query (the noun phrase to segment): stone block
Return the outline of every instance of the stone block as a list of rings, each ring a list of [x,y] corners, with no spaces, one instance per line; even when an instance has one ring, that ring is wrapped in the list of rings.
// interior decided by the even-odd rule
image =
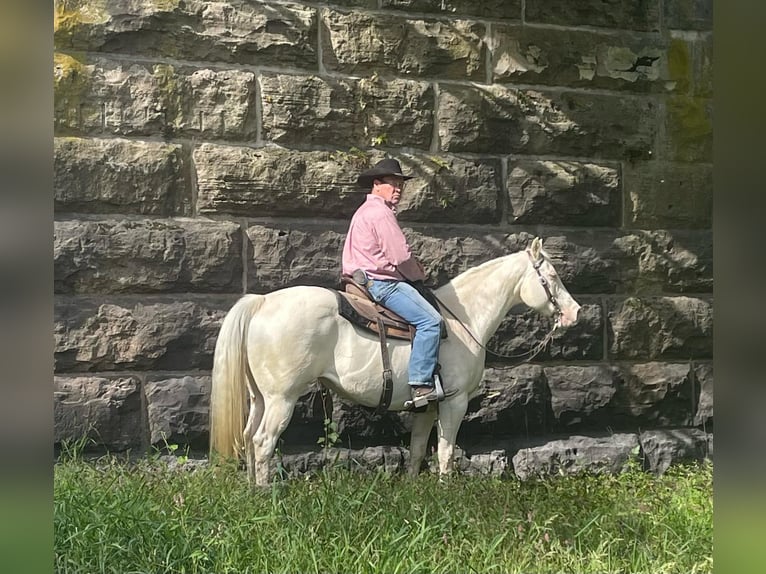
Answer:
[[[188,163],[181,145],[177,144],[125,140],[121,139],[98,139],[62,137],[54,139],[54,208],[58,212],[107,213],[136,214],[170,216],[175,215],[187,215],[191,213],[191,191],[187,176]]]
[[[605,418],[604,412],[607,411],[616,391],[612,369],[606,364],[590,366],[566,366],[544,367],[544,375],[549,389],[551,408],[558,425],[562,427],[598,427],[598,423]]]
[[[681,426],[691,424],[693,413],[692,405],[693,401],[689,365],[685,363],[646,363],[641,364],[578,366],[555,366],[543,368],[549,389],[553,420],[549,421],[549,429],[560,431],[583,430],[598,430],[607,427],[615,429],[630,429],[639,427],[666,426]]]
[[[508,369],[486,368],[479,391],[469,402],[468,409],[459,431],[458,442],[462,444],[467,441],[479,439],[483,436],[497,437],[506,435],[533,434],[543,434],[548,431],[551,417],[549,403],[549,394],[541,365],[522,365]]]
[[[328,9],[323,11],[321,18],[323,64],[329,70],[355,75],[389,74],[399,76],[438,77],[442,79],[485,80],[485,25],[473,21],[454,18],[443,20],[404,18],[397,15],[348,12]]]
[[[700,462],[707,457],[708,443],[708,435],[697,429],[662,429],[642,432],[639,436],[645,467],[650,471],[657,474],[662,474],[673,464],[693,462]]]
[[[257,149],[209,144],[201,144],[193,153],[197,184],[197,207],[199,214],[222,213],[255,217],[268,216],[299,216],[309,214],[317,216],[350,218],[354,211],[364,200],[365,191],[356,188],[355,181],[359,168],[354,161],[358,156],[320,151],[302,152],[270,147]]]
[[[54,444],[60,444],[67,441],[76,442],[87,437],[86,448],[95,445],[118,451],[141,447],[145,441],[145,432],[142,417],[141,384],[136,376],[55,376],[53,397],[54,413]]]
[[[617,474],[624,470],[630,460],[636,460],[636,452],[639,446],[638,436],[634,434],[615,434],[607,437],[572,436],[567,439],[551,441],[540,446],[520,449],[512,458],[514,472],[519,479],[526,480],[538,477],[553,476],[560,474],[570,475],[584,473],[600,474],[604,473]]]
[[[54,130],[60,135],[97,134],[138,136],[161,135],[166,137],[185,136],[212,139],[224,138],[232,140],[254,139],[256,135],[255,76],[252,72],[236,70],[217,70],[123,60],[112,60],[99,56],[54,54]]]
[[[430,222],[438,224],[453,223],[479,224],[500,222],[502,209],[501,190],[502,169],[499,160],[462,158],[445,154],[407,154],[398,155],[404,172],[415,177],[406,183],[403,195],[397,209],[398,219],[405,225],[409,222]]]
[[[152,375],[146,382],[145,389],[150,440],[151,444],[160,447],[176,444],[199,448],[207,448],[209,429],[209,417],[211,376],[169,375]]]
[[[382,0],[381,8],[392,10],[420,13],[431,13],[454,16],[484,17],[494,19],[502,19],[521,20],[521,0],[486,0],[479,2],[472,0]]]
[[[341,224],[304,224],[294,225],[280,222],[250,226],[246,231],[253,247],[253,263],[248,265],[247,292],[263,293],[294,285],[318,285],[331,288],[340,287],[341,258],[347,225]]]
[[[611,89],[641,92],[665,93],[676,86],[669,75],[667,42],[643,35],[619,34],[531,27],[520,25],[496,25],[492,27],[493,46],[492,55],[492,72],[495,83],[516,83]]]
[[[665,292],[678,293],[697,293],[712,292],[713,280],[712,235],[710,230],[639,231],[629,232],[610,230],[571,230],[562,235],[552,234],[545,237],[544,246],[553,258],[557,271],[571,293],[612,293],[657,294]]]
[[[242,230],[236,223],[195,220],[137,220],[110,219],[95,221],[54,221],[54,292],[67,294],[84,293],[218,292],[242,292]]]
[[[215,342],[224,317],[238,297],[204,297],[187,295],[182,299],[178,297],[56,297],[54,304],[54,368],[57,373],[76,371],[147,370],[163,370],[186,371],[196,369],[211,369]]]
[[[624,299],[607,300],[608,315],[609,357],[619,359],[712,359],[713,347],[713,311],[712,298],[704,298],[680,296],[676,297],[628,297]]]
[[[665,133],[664,140],[661,146],[662,157],[670,161],[687,162],[712,162],[713,132],[713,101],[708,98],[700,98],[679,95],[668,97],[663,106],[663,114],[665,126]]]
[[[537,361],[560,360],[572,361],[583,360],[603,360],[603,326],[604,322],[601,303],[598,299],[576,296],[576,300],[581,304],[577,323],[569,328],[556,330],[549,343],[531,360]],[[542,315],[522,305],[509,313],[501,322],[497,331],[487,344],[487,348],[499,354],[522,357],[534,351],[545,338],[553,326],[553,319]],[[514,359],[499,357],[487,352],[487,361],[493,363],[514,362]]]
[[[330,141],[340,145],[365,148],[373,145],[400,146],[429,149],[433,130],[434,93],[429,83],[394,78],[385,82],[376,78],[351,79],[266,73],[260,77],[263,120],[263,139],[280,144],[326,144]]]
[[[506,186],[510,200],[509,223],[526,224],[543,224],[573,226],[605,226],[618,227],[621,222],[622,202],[619,165],[513,158],[509,160]]]
[[[616,391],[610,407],[613,413],[614,424],[640,428],[683,426],[691,425],[694,414],[694,399],[689,363],[650,362],[637,364],[623,364],[613,367],[615,387]]]
[[[642,229],[711,229],[713,213],[713,173],[712,164],[690,164],[659,162],[642,162],[634,164],[626,163],[623,172],[623,191],[626,197],[626,226]]]
[[[440,85],[437,117],[441,149],[448,152],[548,154],[553,154],[635,160],[652,156],[657,125],[657,110],[653,99],[637,96],[517,89],[496,85],[484,87],[449,85]]]
[[[708,31],[713,29],[713,0],[674,0],[673,2],[664,2],[664,26],[670,29]]]
[[[697,403],[697,407],[694,419],[694,426],[703,426],[703,429],[711,430],[713,423],[713,406],[714,402],[713,379],[713,363],[698,364],[694,368],[694,374],[698,391]]]
[[[195,61],[209,61],[259,65],[272,65],[316,68],[318,59],[316,52],[317,22],[316,9],[294,3],[267,4],[235,0],[223,2],[193,0],[160,2],[133,0],[125,2],[90,2],[83,0],[68,0],[57,3],[54,13],[54,43],[59,50],[96,51]]]
[[[565,26],[592,26],[654,32],[660,30],[660,11],[659,0],[649,0],[643,1],[627,0],[580,0],[573,2],[567,0],[527,0],[525,6],[525,21],[531,23],[555,24]]]

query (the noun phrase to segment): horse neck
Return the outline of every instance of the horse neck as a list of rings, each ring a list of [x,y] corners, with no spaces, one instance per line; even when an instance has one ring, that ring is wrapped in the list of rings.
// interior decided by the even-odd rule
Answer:
[[[510,309],[521,301],[519,293],[521,280],[527,269],[527,254],[522,251],[487,262],[463,273],[436,291],[438,298],[458,317],[484,345],[491,338]],[[447,312],[444,317],[450,317]]]

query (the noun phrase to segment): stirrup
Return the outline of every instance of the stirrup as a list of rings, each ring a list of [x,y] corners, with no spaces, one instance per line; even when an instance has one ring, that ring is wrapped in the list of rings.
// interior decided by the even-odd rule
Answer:
[[[417,399],[412,399],[404,402],[404,410],[412,410],[424,408],[431,402],[442,402],[446,397],[440,378],[438,374],[434,374],[434,388],[436,392],[436,400],[429,400],[424,397],[420,397]]]

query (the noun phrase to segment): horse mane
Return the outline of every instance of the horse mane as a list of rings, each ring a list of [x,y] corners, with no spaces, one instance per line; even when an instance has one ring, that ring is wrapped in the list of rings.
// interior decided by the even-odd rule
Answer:
[[[498,266],[504,264],[507,260],[516,256],[525,251],[521,250],[516,252],[495,258],[468,269],[462,272],[449,281],[445,286],[450,285],[454,287],[458,287],[464,283],[470,283],[475,277],[475,276],[480,274],[483,276],[490,267]]]

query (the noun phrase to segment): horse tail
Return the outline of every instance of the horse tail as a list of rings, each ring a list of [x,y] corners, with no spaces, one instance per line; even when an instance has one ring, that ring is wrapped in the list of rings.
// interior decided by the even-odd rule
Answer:
[[[225,317],[220,329],[215,348],[210,403],[210,452],[211,458],[215,453],[226,458],[239,458],[243,448],[243,437],[248,397],[247,380],[248,375],[247,346],[247,335],[250,322],[262,305],[265,299],[263,295],[247,294],[239,299]]]

